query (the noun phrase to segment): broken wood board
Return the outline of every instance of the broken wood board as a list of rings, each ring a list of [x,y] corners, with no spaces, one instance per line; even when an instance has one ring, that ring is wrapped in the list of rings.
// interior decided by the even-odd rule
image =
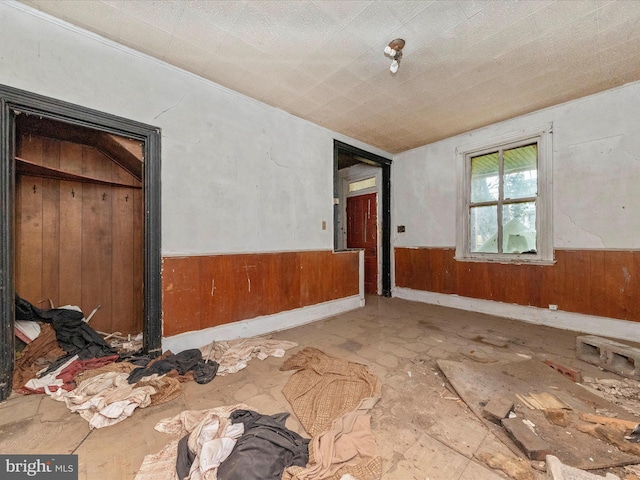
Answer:
[[[502,425],[513,440],[527,456],[530,460],[544,461],[547,456],[553,453],[549,444],[538,435],[533,428],[523,422],[521,418],[514,417],[512,418],[506,418],[501,421]]]
[[[483,416],[494,423],[500,424],[503,419],[508,417],[514,406],[513,401],[499,397],[494,397],[483,407]]]
[[[524,455],[507,434],[503,428],[490,422],[483,417],[483,407],[489,399],[500,396],[519,403],[517,395],[526,396],[532,393],[548,393],[553,390],[553,396],[572,410],[571,414],[576,416],[576,420],[566,427],[556,426],[546,419],[543,410],[523,408],[517,415],[534,423],[536,432],[550,447],[553,455],[557,456],[564,464],[585,470],[592,470],[640,463],[640,457],[623,452],[577,429],[574,424],[579,422],[576,411],[590,413],[598,409],[605,408],[621,417],[628,418],[629,414],[619,407],[577,385],[542,362],[534,360],[528,360],[505,363],[487,364],[467,363],[445,360],[437,360],[438,366],[459,395],[484,424],[514,452]]]
[[[527,395],[516,394],[516,397],[526,406],[531,409],[547,410],[550,409],[571,409],[571,407],[566,404],[547,392],[541,393],[531,393]]]
[[[637,428],[640,424],[637,420],[630,421],[617,418],[608,417],[597,415],[590,414],[586,413],[579,414],[579,419],[590,423],[609,424],[615,424],[620,425],[629,430],[633,430]]]

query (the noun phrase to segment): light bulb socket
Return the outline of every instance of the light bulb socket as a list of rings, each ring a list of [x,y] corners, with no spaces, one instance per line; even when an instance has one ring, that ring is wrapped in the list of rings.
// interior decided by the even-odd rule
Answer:
[[[403,39],[398,38],[389,42],[388,46],[393,49],[397,51],[397,50],[401,50],[404,48],[405,44],[405,40]]]

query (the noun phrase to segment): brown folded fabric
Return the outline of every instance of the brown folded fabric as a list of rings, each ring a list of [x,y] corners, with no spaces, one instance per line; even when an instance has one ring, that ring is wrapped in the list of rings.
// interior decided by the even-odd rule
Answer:
[[[12,385],[14,390],[19,390],[28,381],[36,377],[37,372],[49,366],[52,362],[66,353],[57,343],[55,331],[50,325],[44,323],[40,323],[41,329],[41,334],[25,347],[15,362],[12,380]]]
[[[377,377],[364,365],[329,356],[316,348],[306,347],[285,361],[279,370],[297,370],[285,386],[282,392],[291,405],[294,412],[307,432],[313,436],[330,428],[333,421],[341,416],[358,408],[362,400],[369,397],[379,398],[381,394],[381,385]]]
[[[290,467],[285,470],[282,480],[340,480],[344,474],[349,474],[360,480],[377,480],[381,478],[382,472],[382,459],[378,455],[377,445],[370,427],[370,415],[365,413],[369,410],[362,404],[361,409],[348,413],[334,421],[331,428],[313,437],[309,445],[309,462],[305,468],[297,467]]]

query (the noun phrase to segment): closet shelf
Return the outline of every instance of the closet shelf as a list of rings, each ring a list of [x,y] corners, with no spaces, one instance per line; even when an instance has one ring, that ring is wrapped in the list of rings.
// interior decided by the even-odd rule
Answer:
[[[141,189],[141,186],[127,184],[103,180],[98,179],[82,175],[67,172],[51,167],[43,166],[15,156],[16,162],[16,170],[17,174],[46,178],[77,182],[128,188]]]

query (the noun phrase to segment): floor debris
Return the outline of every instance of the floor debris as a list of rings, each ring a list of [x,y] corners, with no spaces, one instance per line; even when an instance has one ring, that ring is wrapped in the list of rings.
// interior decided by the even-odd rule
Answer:
[[[623,426],[626,430],[634,430],[640,425],[640,421],[630,420],[626,420],[604,416],[585,413],[581,413],[579,416],[579,419],[590,423],[594,423],[606,425],[619,425]]]
[[[640,464],[638,465],[628,465],[624,467],[624,469],[625,471],[636,475],[640,475]]]
[[[502,419],[508,418],[509,414],[512,410],[514,406],[514,402],[504,397],[493,397],[483,408],[483,416],[494,423],[499,424],[501,423]]]
[[[588,434],[610,445],[617,447],[620,451],[628,453],[633,455],[640,456],[640,444],[630,442],[624,438],[628,431],[628,430],[624,425],[610,423],[605,425],[601,424],[581,424],[577,426],[578,430]],[[632,464],[636,462],[628,462]]]
[[[519,418],[506,418],[502,420],[502,425],[508,434],[529,459],[534,460],[544,460],[548,454],[552,451],[548,443],[543,440],[536,432],[531,423]]]
[[[499,453],[481,453],[473,456],[488,466],[501,471],[508,475],[512,480],[533,480],[534,476],[530,465],[525,461],[517,458],[509,457]]]
[[[577,370],[547,359],[544,363],[555,370],[564,375],[572,381],[575,382],[581,382],[582,378],[581,372]]]
[[[507,475],[473,457],[475,453],[486,452],[513,458],[523,457],[523,453],[513,453],[491,433],[503,428],[477,417],[491,398],[504,396],[513,401],[516,416],[529,419],[539,428],[549,422],[546,410],[530,410],[511,393],[511,383],[486,382],[484,374],[469,378],[468,387],[482,387],[481,402],[473,410],[464,403],[447,399],[460,398],[436,365],[437,359],[460,360],[473,372],[503,368],[509,374],[513,374],[509,363],[531,357],[541,364],[545,358],[552,358],[565,365],[581,365],[574,358],[575,335],[565,331],[489,316],[400,300],[372,297],[363,309],[274,334],[273,338],[290,340],[315,347],[337,357],[367,365],[381,380],[383,396],[371,411],[371,427],[382,458],[382,478],[386,480],[444,480],[461,479],[504,480]],[[222,405],[249,404],[254,411],[269,414],[292,411],[281,390],[292,373],[279,371],[284,359],[270,358],[262,362],[252,360],[245,371],[215,379],[207,385],[199,385],[192,381],[177,384],[183,391],[174,401],[151,407],[135,411],[132,418],[113,427],[89,430],[88,423],[78,415],[69,413],[64,403],[33,395],[15,395],[0,405],[0,450],[6,453],[23,453],[26,445],[33,452],[78,453],[80,479],[132,480],[146,456],[167,448],[173,460],[165,466],[165,471],[177,478],[175,461],[180,442],[188,433],[165,435],[152,428],[163,418],[172,418],[182,410],[198,411]],[[548,374],[515,375],[516,379],[527,378],[515,393],[524,394],[548,392],[575,410],[564,410],[570,423],[566,428],[549,424],[560,431],[564,442],[570,444],[579,436],[577,448],[581,446],[582,433],[575,429],[582,402],[575,403],[563,384],[548,383],[546,376],[564,377],[542,363]],[[460,331],[473,338],[497,333],[507,338],[516,332],[522,344],[504,349],[496,348],[459,336]],[[597,398],[585,412],[623,419],[630,418],[625,410],[591,394],[583,398]],[[500,360],[491,364],[479,364],[460,355],[459,348],[466,347],[490,353],[493,349]],[[83,372],[75,377],[76,383],[124,365],[120,362]],[[522,460],[531,465],[535,480],[543,480],[545,463]],[[607,469],[625,480],[638,480],[635,474],[623,467]],[[594,366],[586,365],[582,374],[597,378],[601,374],[617,378],[614,374],[600,371]],[[292,414],[286,425],[303,436],[309,436]],[[589,449],[583,449],[582,456],[595,465],[599,458]],[[357,475],[344,474],[336,480],[363,480]],[[209,343],[201,350],[204,359],[211,349]],[[618,449],[606,443],[604,454]],[[149,479],[160,480],[161,469]],[[640,464],[640,457],[631,456],[635,465]],[[604,477],[605,470],[589,470]]]
[[[552,395],[546,392],[540,393],[516,394],[516,397],[530,409],[546,410],[551,409],[571,409],[571,407],[564,402],[561,401]]]
[[[546,418],[545,410],[530,409],[522,404],[515,407],[518,418],[502,420],[513,427],[510,436],[503,428],[483,418],[482,403],[495,396],[501,396],[519,401],[516,395],[525,396],[531,393],[545,393],[552,386],[557,387],[552,396],[578,412],[592,412],[597,408],[605,408],[622,416],[624,411],[599,396],[592,394],[538,360],[528,360],[496,364],[484,364],[455,362],[450,360],[438,360],[437,364],[463,400],[478,417],[484,420],[486,424],[505,445],[518,455],[526,455],[530,458],[538,458],[545,453],[552,453],[567,465],[586,470],[593,470],[638,463],[635,454],[612,447],[607,439],[603,442],[577,428],[570,420],[566,426],[555,425]],[[530,447],[527,442],[527,432],[533,433],[522,423],[523,419],[535,423],[536,438],[543,442],[532,442]],[[588,458],[584,452],[589,452]]]
[[[604,479],[609,480],[621,480],[620,477],[611,473],[607,473],[605,477],[587,472],[564,464],[556,457],[550,454],[546,459],[547,469],[547,479],[552,480],[600,480]]]
[[[640,404],[638,401],[640,398],[640,382],[632,379],[624,379],[620,380],[607,378],[600,379],[592,377],[585,376],[582,381],[582,385],[594,393],[621,407],[627,411],[635,415],[640,417]]]
[[[568,413],[566,409],[544,409],[544,413],[547,420],[553,424],[562,427],[567,427],[570,423],[570,418]]]

